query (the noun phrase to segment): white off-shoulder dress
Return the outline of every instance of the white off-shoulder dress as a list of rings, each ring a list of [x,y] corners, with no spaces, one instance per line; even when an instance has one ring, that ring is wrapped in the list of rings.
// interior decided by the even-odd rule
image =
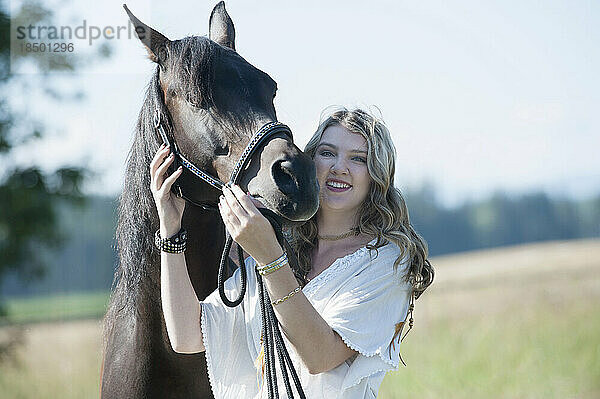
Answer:
[[[401,278],[407,271],[408,264],[406,256],[395,271],[393,265],[401,250],[392,242],[375,251],[362,247],[355,252],[337,260],[307,284],[302,291],[311,303],[332,329],[338,333],[349,347],[359,353],[330,371],[311,375],[285,337],[287,347],[298,374],[307,398],[312,399],[352,399],[375,398],[386,372],[397,369],[399,365],[399,343],[397,338],[392,345],[396,324],[405,320],[410,302],[411,286]],[[262,377],[262,368],[255,363],[260,351],[261,320],[255,272],[255,262],[250,256],[245,263],[248,279],[247,292],[242,304],[234,308],[225,307],[216,291],[201,302],[202,310],[201,323],[210,382],[216,399],[267,398],[266,382]],[[225,290],[229,298],[237,297],[240,285],[239,269],[226,281]],[[278,366],[278,388],[281,399],[287,397]]]

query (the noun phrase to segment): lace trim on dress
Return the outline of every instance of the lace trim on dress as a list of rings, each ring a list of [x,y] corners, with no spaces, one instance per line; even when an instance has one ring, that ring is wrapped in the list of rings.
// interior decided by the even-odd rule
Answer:
[[[374,350],[368,351],[356,345],[342,332],[334,328],[343,341],[349,348],[354,350],[367,357],[378,355],[382,361],[389,365],[395,370],[399,370],[400,361],[401,357],[398,351],[398,358],[393,357],[391,354],[392,350],[396,351],[396,344],[393,339],[396,335],[396,331],[392,331],[389,337],[383,340],[383,342],[390,342],[387,346],[387,352],[382,344]],[[400,341],[397,344],[399,352],[400,345]],[[403,324],[408,316],[408,312],[403,322]],[[389,356],[385,355],[389,352]],[[384,371],[383,369],[378,371]]]
[[[213,382],[214,377],[213,374],[213,368],[211,356],[211,352],[209,351],[207,335],[206,334],[207,329],[206,326],[206,322],[205,318],[207,317],[207,313],[201,303],[202,310],[201,311],[201,330],[203,338],[203,343],[205,350],[205,355],[207,366],[207,372],[210,386],[213,396],[215,393]]]
[[[382,361],[391,366],[395,368],[399,366],[399,361],[394,361],[391,357],[387,358],[384,356],[385,352],[380,345],[376,350],[372,351],[368,351],[361,348],[353,343],[346,337],[344,333],[341,332],[334,328],[335,332],[339,334],[343,341],[349,348],[354,350],[358,352],[366,357],[370,357],[375,355],[379,355]]]
[[[384,351],[380,346],[374,351],[366,351],[353,343],[342,333],[341,334],[338,330],[334,330],[339,334],[343,341],[349,348],[358,352],[365,357],[369,357],[379,355],[380,359],[390,367],[384,368],[380,368],[370,371],[366,374],[359,376],[349,385],[346,385],[342,388],[345,390],[349,389],[359,384],[362,380],[380,372],[386,372],[392,370],[399,370],[399,361],[395,362],[391,359],[386,359],[384,356]]]

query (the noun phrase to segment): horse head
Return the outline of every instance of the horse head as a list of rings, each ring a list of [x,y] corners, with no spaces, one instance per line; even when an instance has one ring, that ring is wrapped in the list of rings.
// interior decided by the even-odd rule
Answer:
[[[273,103],[277,88],[276,82],[266,73],[247,62],[235,49],[235,29],[222,1],[214,7],[209,20],[209,37],[191,36],[178,40],[172,40],[140,21],[125,7],[139,38],[148,52],[149,57],[157,66],[153,81],[159,93],[156,103],[151,105],[162,111],[169,121],[170,132],[181,153],[197,167],[223,181],[227,181],[247,144],[257,130],[267,123],[277,121],[276,112]],[[239,183],[241,188],[255,197],[259,197],[268,208],[291,222],[306,220],[316,212],[318,205],[318,185],[312,160],[300,151],[285,133],[277,133],[270,137],[252,156],[242,173]],[[177,183],[193,202],[216,203],[220,192],[207,184],[202,184],[195,175],[185,169]]]

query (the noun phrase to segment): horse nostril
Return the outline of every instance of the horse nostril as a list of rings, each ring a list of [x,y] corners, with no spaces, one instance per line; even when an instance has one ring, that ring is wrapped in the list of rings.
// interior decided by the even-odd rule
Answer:
[[[280,160],[273,163],[272,168],[272,176],[274,181],[276,185],[282,193],[286,194],[290,194],[298,190],[298,183],[293,173],[294,167],[292,162],[288,160]]]

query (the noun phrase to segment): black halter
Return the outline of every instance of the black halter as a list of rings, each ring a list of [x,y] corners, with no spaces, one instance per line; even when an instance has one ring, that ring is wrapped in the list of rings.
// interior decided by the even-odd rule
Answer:
[[[237,184],[240,177],[240,173],[247,164],[256,150],[272,136],[279,133],[285,133],[289,138],[293,140],[292,132],[287,125],[276,121],[267,123],[260,128],[253,136],[242,153],[231,174],[229,182],[225,183],[218,179],[203,171],[186,158],[180,151],[173,136],[172,144],[163,124],[158,109],[154,113],[154,126],[163,140],[164,144],[170,146],[175,157],[172,169],[176,169],[180,164],[193,174],[221,192],[226,185]],[[174,193],[192,204],[208,209],[215,210],[217,206],[207,203],[199,203],[193,200],[183,192],[180,185],[175,182],[172,187]]]
[[[263,342],[265,354],[266,376],[269,399],[279,397],[277,383],[275,353],[277,354],[288,398],[294,398],[288,374],[288,368],[297,391],[301,399],[305,399],[305,395],[281,334],[278,321],[275,314],[261,275],[256,270],[263,334]],[[205,182],[221,192],[226,185],[237,184],[241,173],[256,150],[267,141],[269,137],[282,132],[293,140],[291,131],[287,125],[277,122],[270,122],[262,126],[250,140],[233,169],[229,182],[225,183],[203,171],[181,154],[174,139],[170,141],[157,108],[154,117],[154,126],[164,143],[170,147],[175,158],[172,167],[176,168],[181,165]],[[229,252],[234,241],[226,230],[226,240],[220,263],[218,275],[218,287],[221,298],[224,304],[230,307],[235,307],[241,303],[246,291],[247,277],[242,248],[238,245],[238,259],[241,275],[241,287],[239,296],[234,301],[229,300],[224,292],[225,272],[226,265],[230,264]],[[283,236],[280,217],[273,212],[265,208],[259,208],[260,212],[266,217],[273,226],[278,242],[288,254],[288,258],[294,270],[298,270],[297,261],[289,244]],[[175,194],[183,198],[190,203],[208,210],[216,210],[216,205],[208,203],[199,203],[189,198],[175,181],[171,189]]]

